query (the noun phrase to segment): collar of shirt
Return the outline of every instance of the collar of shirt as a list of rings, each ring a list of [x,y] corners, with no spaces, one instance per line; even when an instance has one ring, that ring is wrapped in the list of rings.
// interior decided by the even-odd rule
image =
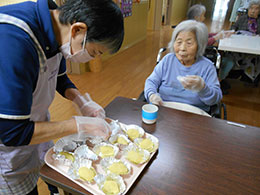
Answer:
[[[37,14],[39,23],[44,33],[44,41],[45,45],[43,47],[45,48],[43,48],[47,58],[51,57],[55,55],[59,52],[59,46],[57,40],[56,40],[53,28],[52,23],[50,12],[48,5],[48,1],[44,0],[38,0],[37,3]]]

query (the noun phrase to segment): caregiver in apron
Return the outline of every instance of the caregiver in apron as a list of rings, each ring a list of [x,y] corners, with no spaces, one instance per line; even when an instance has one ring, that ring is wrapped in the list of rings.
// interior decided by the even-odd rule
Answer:
[[[107,139],[110,134],[110,128],[105,119],[105,112],[102,107],[93,101],[88,94],[82,95],[68,77],[66,73],[66,59],[82,64],[107,51],[114,53],[118,51],[121,46],[124,35],[123,19],[120,9],[112,0],[67,0],[64,5],[51,11],[46,0],[39,0],[35,2],[26,2],[0,7],[0,124],[0,194],[13,194],[18,195],[37,194],[37,182],[39,175],[39,171],[44,162],[43,158],[48,149],[54,145],[50,140],[77,133],[81,136],[90,135],[100,136]],[[48,109],[54,98],[56,89],[63,96],[76,104],[83,116],[77,116],[65,121],[54,122],[50,121]]]

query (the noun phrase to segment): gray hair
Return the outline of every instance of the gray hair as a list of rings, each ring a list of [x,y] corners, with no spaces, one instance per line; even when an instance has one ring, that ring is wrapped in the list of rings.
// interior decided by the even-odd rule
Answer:
[[[196,59],[197,59],[204,54],[208,41],[208,30],[205,24],[204,23],[193,20],[186,20],[177,25],[177,26],[173,32],[171,41],[169,42],[168,47],[170,50],[170,51],[174,53],[174,43],[177,37],[180,32],[194,32],[196,36],[196,40],[198,45],[198,51],[197,49]]]
[[[198,4],[196,4],[191,7],[189,9],[187,13],[187,19],[196,19],[194,18],[199,16],[204,12],[206,12],[206,9],[204,5]]]
[[[258,0],[252,0],[249,2],[248,9],[249,9],[254,5],[258,5],[260,8],[260,1]]]

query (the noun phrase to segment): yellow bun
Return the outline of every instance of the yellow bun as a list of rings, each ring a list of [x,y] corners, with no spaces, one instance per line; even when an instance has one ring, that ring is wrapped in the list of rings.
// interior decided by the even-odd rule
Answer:
[[[114,148],[110,146],[101,146],[100,149],[100,151],[102,155],[102,157],[105,157],[114,156]]]
[[[139,137],[139,131],[136,129],[129,129],[128,131],[127,129],[127,134],[130,139],[133,140]]]
[[[63,155],[64,155],[66,159],[68,159],[72,161],[73,163],[75,159],[74,155],[67,152],[61,152],[58,154]]]
[[[128,169],[125,165],[124,163],[120,162],[115,162],[109,166],[108,169],[113,173],[121,175],[126,174],[128,173]]]
[[[144,162],[143,158],[143,154],[140,154],[142,153],[135,151],[131,150],[127,153],[127,157],[126,158],[130,161],[136,164],[139,164]]]
[[[122,137],[118,137],[117,142],[118,143],[123,145],[127,145],[129,143],[125,140],[126,139]]]
[[[89,182],[93,181],[94,178],[96,174],[95,170],[93,168],[81,167],[80,167],[78,171],[80,178],[84,180],[85,181],[89,181]]]
[[[154,147],[154,143],[149,139],[144,139],[139,143],[139,147],[143,149],[148,150],[150,152],[152,152]]]
[[[120,192],[119,187],[117,182],[112,180],[106,180],[104,183],[104,185],[102,189],[105,194],[111,195],[118,194]]]

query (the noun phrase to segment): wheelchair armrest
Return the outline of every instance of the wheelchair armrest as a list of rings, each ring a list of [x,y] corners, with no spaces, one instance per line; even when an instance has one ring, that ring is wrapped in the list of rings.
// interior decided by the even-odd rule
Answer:
[[[215,118],[221,118],[222,116],[222,110],[223,112],[223,119],[226,120],[227,120],[227,118],[226,105],[224,103],[220,102],[216,104],[211,106],[210,109],[210,115]]]
[[[218,48],[215,46],[207,46],[205,52],[204,56],[208,58],[215,64],[217,70],[218,69],[220,68],[221,60],[221,55],[218,51]]]
[[[164,47],[165,48],[160,48],[160,49],[157,55],[157,59],[156,64],[158,64],[161,59],[162,53],[166,51],[168,49]]]
[[[137,100],[145,102],[147,102],[144,95],[144,91],[142,91],[142,92],[137,99]]]

